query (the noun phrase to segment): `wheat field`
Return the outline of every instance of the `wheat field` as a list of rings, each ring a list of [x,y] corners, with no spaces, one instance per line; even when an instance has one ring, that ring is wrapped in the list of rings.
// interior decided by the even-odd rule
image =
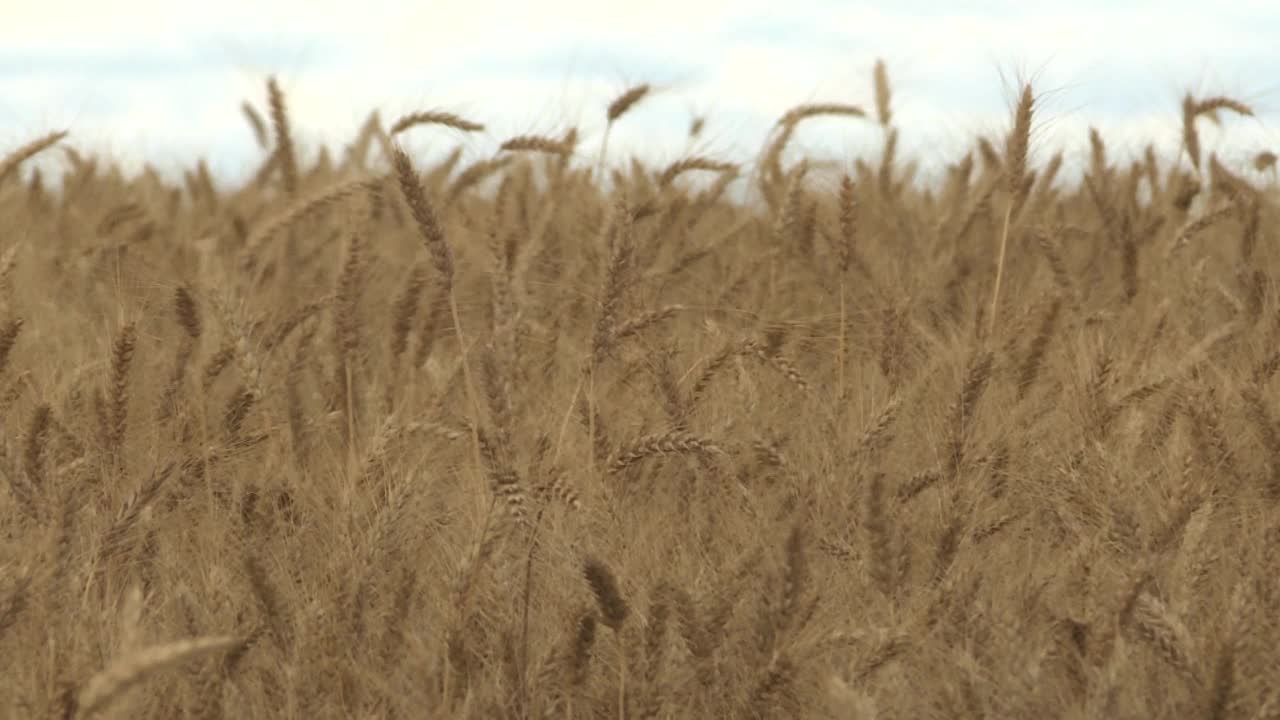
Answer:
[[[1280,718],[1280,425],[1274,387],[1280,356],[1275,155],[1260,147],[1252,164],[1234,168],[1201,147],[1200,128],[1254,113],[1232,97],[1185,97],[1181,151],[1117,161],[1098,130],[1080,183],[1059,178],[1064,156],[1032,143],[1038,96],[1024,86],[1001,138],[982,138],[932,186],[898,153],[891,80],[878,63],[864,104],[802,104],[783,115],[748,166],[694,154],[663,168],[615,156],[578,135],[509,137],[495,156],[464,164],[461,148],[430,166],[401,149],[405,135],[438,147],[485,126],[454,114],[428,110],[384,123],[376,112],[342,152],[305,162],[294,141],[305,126],[274,79],[243,111],[264,152],[260,169],[243,187],[219,187],[201,160],[175,185],[150,169],[135,176],[74,148],[75,128],[34,139],[0,159],[0,710],[13,718]],[[813,117],[879,126],[884,152],[840,167],[794,157],[787,146]],[[599,109],[610,130],[653,93],[640,84]],[[64,177],[49,182],[28,161],[60,155]]]

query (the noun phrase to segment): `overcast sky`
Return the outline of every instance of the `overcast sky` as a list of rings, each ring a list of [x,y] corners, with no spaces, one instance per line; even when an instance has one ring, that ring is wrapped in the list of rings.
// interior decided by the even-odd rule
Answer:
[[[218,0],[210,3],[41,1],[9,4],[0,27],[0,153],[52,129],[69,129],[76,148],[109,153],[132,168],[144,160],[169,169],[204,155],[220,179],[238,179],[261,157],[238,107],[244,99],[265,106],[265,77],[276,74],[287,96],[298,140],[313,151],[322,143],[340,149],[374,108],[389,122],[404,112],[438,108],[487,124],[489,132],[473,138],[431,129],[414,131],[409,144],[420,153],[462,142],[470,159],[485,157],[503,138],[520,133],[558,133],[578,125],[587,154],[598,148],[607,101],[630,85],[648,81],[662,89],[615,127],[610,154],[640,152],[654,162],[668,162],[689,151],[685,135],[692,115],[707,116],[705,136],[691,149],[738,162],[756,154],[769,127],[786,108],[805,102],[852,102],[872,108],[871,67],[878,56],[887,61],[903,148],[930,169],[955,160],[977,134],[1004,132],[1018,76],[1030,78],[1041,97],[1032,160],[1045,161],[1057,147],[1084,155],[1089,125],[1099,126],[1117,152],[1138,149],[1149,140],[1176,151],[1180,96],[1228,94],[1255,106],[1256,119],[1230,119],[1222,132],[1204,128],[1206,147],[1239,164],[1261,149],[1280,150],[1280,3],[1250,0],[1145,3],[1089,0],[963,3],[916,0],[881,2],[654,0],[633,3],[567,0],[524,3],[445,0],[437,3]],[[858,155],[874,158],[880,134],[869,122],[824,120],[800,130],[797,148],[849,162]]]

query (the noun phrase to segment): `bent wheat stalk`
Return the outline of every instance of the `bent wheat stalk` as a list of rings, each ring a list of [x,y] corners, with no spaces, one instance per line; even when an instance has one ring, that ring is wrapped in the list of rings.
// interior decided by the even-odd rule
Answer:
[[[87,681],[71,702],[73,709],[68,716],[78,719],[91,717],[99,711],[104,709],[124,693],[158,671],[205,656],[232,649],[244,642],[238,637],[208,637],[174,642],[144,649],[119,659]]]

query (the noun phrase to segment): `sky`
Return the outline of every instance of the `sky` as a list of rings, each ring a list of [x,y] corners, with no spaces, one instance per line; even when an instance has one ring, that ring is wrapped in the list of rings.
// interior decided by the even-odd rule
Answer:
[[[1139,3],[1126,0],[943,2],[924,0],[830,2],[817,0],[652,0],[642,3],[548,0],[533,3],[244,0],[191,3],[125,0],[104,4],[65,0],[11,3],[0,26],[0,154],[51,130],[69,129],[71,147],[112,157],[130,170],[145,162],[170,172],[204,157],[220,182],[236,184],[263,158],[239,109],[243,100],[265,109],[266,77],[276,75],[287,97],[295,137],[309,156],[323,144],[338,152],[375,108],[387,124],[408,111],[446,110],[487,125],[478,136],[427,127],[405,134],[405,146],[423,158],[462,145],[467,160],[488,158],[504,138],[523,133],[558,134],[578,126],[583,156],[594,162],[604,129],[604,106],[631,85],[648,82],[657,90],[612,129],[608,158],[617,163],[633,154],[660,165],[693,153],[744,163],[757,155],[773,123],[790,107],[807,102],[842,102],[873,109],[872,66],[881,57],[888,66],[901,151],[931,173],[960,158],[979,134],[1003,137],[1020,80],[1030,80],[1038,96],[1031,161],[1042,162],[1061,149],[1072,163],[1086,156],[1088,127],[1099,127],[1118,159],[1132,157],[1149,141],[1170,154],[1178,149],[1181,96],[1229,95],[1253,106],[1257,115],[1202,127],[1204,145],[1238,168],[1260,150],[1280,148],[1280,3],[1252,0]],[[801,126],[793,150],[850,166],[856,157],[876,161],[883,137],[873,122],[828,118]],[[687,130],[694,115],[707,118],[703,135],[691,142]]]

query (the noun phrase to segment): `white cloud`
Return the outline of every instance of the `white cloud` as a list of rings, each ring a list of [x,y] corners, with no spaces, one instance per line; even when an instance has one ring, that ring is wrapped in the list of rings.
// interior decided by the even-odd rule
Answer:
[[[604,104],[631,82],[651,81],[663,89],[617,126],[611,144],[619,157],[646,150],[661,162],[685,151],[689,113],[709,110],[707,150],[743,159],[758,150],[771,123],[788,107],[813,100],[871,104],[870,67],[876,56],[888,59],[904,152],[960,153],[975,134],[1004,132],[1014,77],[1029,76],[1046,95],[1038,113],[1041,146],[1084,148],[1089,124],[1102,128],[1119,152],[1155,136],[1176,144],[1178,99],[1183,91],[1239,96],[1259,107],[1258,121],[1232,121],[1227,133],[1204,130],[1209,143],[1221,138],[1228,156],[1278,144],[1270,82],[1280,74],[1280,59],[1270,48],[1280,29],[1280,13],[1262,0],[1242,0],[1207,14],[1199,1],[1164,2],[1157,14],[1133,2],[985,2],[980,10],[926,0],[895,3],[794,0],[780,10],[776,2],[658,0],[640,5],[574,0],[495,4],[454,0],[411,7],[388,0],[345,2],[225,0],[215,4],[177,4],[146,0],[120,0],[107,6],[87,6],[78,0],[48,0],[8,7],[0,33],[0,141],[11,147],[49,129],[68,127],[81,147],[104,146],[120,155],[176,162],[203,153],[228,174],[245,169],[259,157],[237,107],[245,98],[262,107],[266,75],[277,74],[287,93],[299,138],[340,146],[375,107],[389,121],[401,113],[433,107],[455,111],[489,125],[489,133],[472,139],[425,130],[407,140],[422,150],[458,141],[479,157],[508,135],[558,131],[578,123],[591,152],[600,138]],[[808,125],[795,140],[798,147],[819,152],[865,152],[879,143],[875,129],[845,120]]]

